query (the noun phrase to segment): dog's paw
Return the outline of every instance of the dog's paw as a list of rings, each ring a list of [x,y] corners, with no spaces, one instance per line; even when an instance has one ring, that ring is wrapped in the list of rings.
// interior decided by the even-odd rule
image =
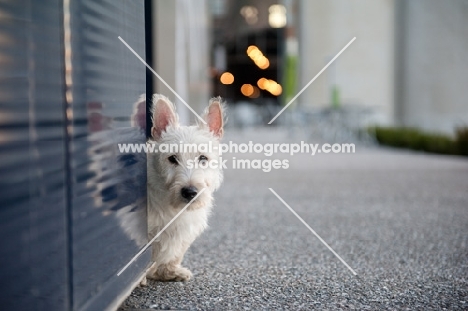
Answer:
[[[192,273],[187,269],[178,265],[161,265],[147,275],[148,278],[153,279],[159,281],[188,281],[192,277]]]
[[[146,287],[147,285],[147,277],[145,276],[140,282],[139,286],[142,287]]]
[[[175,276],[174,281],[187,281],[191,279],[192,275],[191,271],[186,268],[182,267],[177,267],[174,273]]]

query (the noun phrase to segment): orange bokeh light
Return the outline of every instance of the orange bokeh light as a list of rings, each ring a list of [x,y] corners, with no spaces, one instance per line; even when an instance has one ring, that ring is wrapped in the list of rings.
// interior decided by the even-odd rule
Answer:
[[[260,78],[257,82],[257,84],[260,89],[265,90],[266,88],[265,86],[268,80],[265,78]]]
[[[241,93],[245,96],[249,97],[250,96],[254,93],[254,87],[250,84],[243,84],[241,88]]]
[[[282,89],[281,85],[277,84],[270,90],[270,92],[271,94],[277,96],[281,95],[282,91]]]
[[[275,96],[278,96],[282,94],[282,86],[273,80],[268,79],[264,78],[260,78],[257,82],[257,84],[260,89],[268,91],[270,93]]]
[[[247,50],[247,54],[250,55],[250,53],[254,50],[258,50],[258,48],[256,46],[252,45],[248,47]]]
[[[224,72],[220,77],[220,82],[223,84],[232,84],[234,81],[234,76],[229,72]]]
[[[248,47],[246,51],[248,56],[249,56],[260,69],[265,69],[269,67],[270,63],[267,57],[265,57],[261,51],[256,46],[252,45]]]
[[[265,69],[269,67],[270,64],[268,59],[266,57],[262,56],[262,57],[255,60],[256,65],[261,69]]]

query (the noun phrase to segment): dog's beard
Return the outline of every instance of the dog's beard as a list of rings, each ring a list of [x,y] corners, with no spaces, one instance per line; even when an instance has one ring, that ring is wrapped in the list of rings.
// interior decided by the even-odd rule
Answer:
[[[191,201],[191,197],[185,199],[182,195],[183,188],[194,187],[198,193],[197,197],[193,201],[187,208],[189,211],[211,206],[213,201],[213,193],[216,188],[216,186],[219,182],[219,174],[212,174],[211,172],[196,170],[191,172],[181,167],[174,171],[173,171],[166,175],[166,186],[169,203],[172,207],[178,210],[183,208]]]
[[[194,210],[202,208],[209,206],[211,206],[212,202],[212,196],[206,192],[208,191],[206,190],[201,194],[194,200],[190,203],[190,199],[189,201],[181,197],[179,191],[179,194],[174,194],[174,196],[171,201],[171,206],[173,206],[176,210],[182,209],[189,203],[191,204],[187,207],[187,210]]]

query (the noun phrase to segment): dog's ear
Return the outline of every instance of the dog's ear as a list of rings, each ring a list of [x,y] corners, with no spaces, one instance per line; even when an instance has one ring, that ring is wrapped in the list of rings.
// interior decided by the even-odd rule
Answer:
[[[146,130],[146,95],[142,94],[136,102],[134,103],[133,108],[133,113],[132,113],[130,122],[132,127],[136,127],[142,129],[142,130]]]
[[[153,97],[152,118],[153,124],[151,131],[152,138],[157,141],[161,136],[162,132],[166,130],[169,125],[176,126],[178,125],[178,117],[175,111],[175,107],[169,99],[164,96],[158,94],[154,94]]]
[[[210,131],[217,137],[221,139],[224,133],[224,128],[223,130],[225,119],[225,109],[220,97],[217,97],[210,100],[209,105],[205,111],[204,115],[204,119],[206,122]]]

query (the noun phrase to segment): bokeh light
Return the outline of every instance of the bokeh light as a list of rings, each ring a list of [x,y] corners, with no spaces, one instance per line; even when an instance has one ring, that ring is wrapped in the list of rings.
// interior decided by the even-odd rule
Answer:
[[[240,13],[244,18],[247,24],[252,25],[256,24],[258,20],[258,11],[256,7],[252,6],[243,6],[240,11]]]
[[[287,22],[286,12],[286,8],[282,5],[278,4],[274,4],[276,5],[271,5],[269,8],[269,15],[268,19],[269,23],[272,28],[281,28],[286,26]]]
[[[234,81],[234,77],[232,73],[228,72],[224,72],[220,77],[220,82],[223,84],[228,85],[233,83]]]
[[[260,89],[268,91],[270,93],[275,96],[278,96],[282,94],[282,86],[275,81],[270,79],[262,78],[260,78],[257,82],[257,84]]]
[[[241,92],[244,96],[249,97],[253,95],[254,93],[254,87],[250,84],[243,84],[241,88]]]
[[[260,69],[265,69],[269,67],[270,63],[267,57],[265,57],[261,51],[260,52],[259,48],[254,45],[252,45],[247,48],[247,54],[254,62]]]

